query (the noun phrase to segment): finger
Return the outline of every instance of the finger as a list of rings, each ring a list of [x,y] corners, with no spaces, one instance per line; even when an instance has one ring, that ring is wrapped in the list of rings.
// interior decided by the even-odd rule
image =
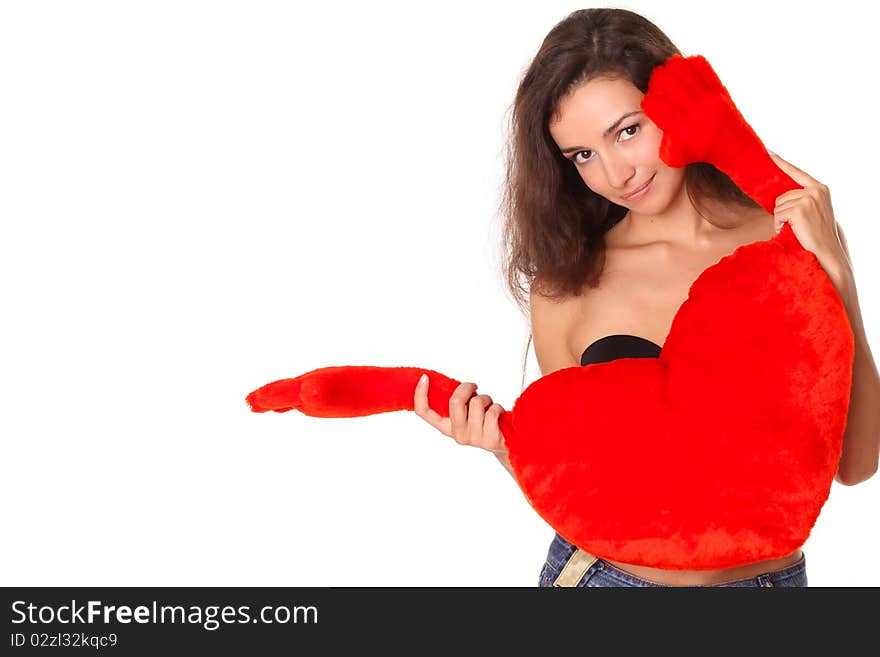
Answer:
[[[775,200],[775,205],[778,206],[783,203],[796,200],[806,196],[807,193],[805,189],[801,188],[800,189],[790,190],[779,195]]]
[[[503,449],[506,447],[504,439],[499,426],[499,416],[504,410],[500,404],[494,403],[486,410],[483,429],[484,440],[487,448],[494,451]]]
[[[458,385],[450,397],[449,404],[449,416],[451,424],[451,435],[459,444],[465,444],[467,437],[467,410],[465,401],[474,391],[477,387],[475,383],[464,382]]]
[[[468,401],[468,440],[469,444],[477,444],[483,442],[479,440],[482,435],[485,408],[492,404],[491,396],[485,395],[477,395]]]
[[[802,201],[798,199],[795,199],[779,203],[774,207],[774,214],[781,212],[793,210],[793,209],[802,205]]]
[[[426,421],[432,426],[451,438],[451,427],[449,417],[445,418],[431,408],[428,401],[428,390],[430,383],[426,376],[425,383],[417,383],[414,394],[414,409],[417,415]]]
[[[769,150],[767,151],[774,163],[800,185],[805,186],[810,186],[819,185],[819,182],[797,167],[784,159],[777,154]]]
[[[793,228],[800,225],[803,220],[803,215],[799,210],[799,205],[794,205],[775,211],[774,216],[774,224],[777,233],[780,231],[784,223],[789,223]]]
[[[430,408],[427,394],[429,385],[428,376],[423,376],[418,381],[414,389],[414,394],[413,401],[414,411],[420,416],[425,416]]]

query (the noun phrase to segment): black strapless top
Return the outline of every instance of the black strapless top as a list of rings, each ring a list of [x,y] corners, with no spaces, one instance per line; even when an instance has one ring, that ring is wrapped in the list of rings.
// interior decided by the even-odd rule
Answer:
[[[589,345],[583,353],[581,359],[581,366],[597,363],[612,361],[619,358],[656,358],[660,355],[661,347],[648,339],[636,336],[623,334],[613,334],[599,339]]]

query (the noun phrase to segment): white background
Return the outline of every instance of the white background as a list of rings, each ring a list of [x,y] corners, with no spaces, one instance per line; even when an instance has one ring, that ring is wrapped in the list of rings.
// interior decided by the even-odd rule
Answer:
[[[473,382],[509,410],[519,393],[528,325],[503,286],[498,257],[505,121],[520,77],[549,29],[580,5],[564,2],[341,3],[309,6],[291,2],[152,2],[6,2],[0,10],[0,272],[2,276],[2,426],[0,582],[6,585],[465,585],[534,586],[553,534],[490,452],[459,446],[407,411],[352,419],[316,419],[294,412],[253,414],[243,397],[262,384],[328,365],[415,365]],[[875,24],[854,19],[857,4],[630,2],[617,5],[640,12],[664,30],[685,54],[705,54],[765,145],[831,187],[836,215],[848,236],[869,341],[880,351],[876,209],[878,133],[875,117]],[[805,547],[810,586],[880,586],[879,476],[853,488],[836,484]],[[530,348],[525,385],[540,375]],[[613,436],[608,437],[607,458],[614,461]]]

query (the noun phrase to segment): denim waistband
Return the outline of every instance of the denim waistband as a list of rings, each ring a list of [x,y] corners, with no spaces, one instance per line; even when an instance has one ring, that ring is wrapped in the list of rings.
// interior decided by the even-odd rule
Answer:
[[[741,583],[757,579],[769,586],[782,583],[786,580],[792,578],[802,579],[806,566],[804,554],[798,561],[788,566],[749,577],[735,580],[730,580],[719,583],[724,585]],[[549,548],[546,561],[557,572],[561,571],[574,553],[578,548],[556,533]],[[591,570],[600,567],[609,575],[638,586],[668,586],[668,585],[643,578],[614,566],[603,559],[599,558],[595,565],[591,566]]]

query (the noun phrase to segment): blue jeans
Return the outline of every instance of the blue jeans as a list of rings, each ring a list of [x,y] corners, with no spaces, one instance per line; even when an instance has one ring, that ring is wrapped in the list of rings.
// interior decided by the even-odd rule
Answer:
[[[599,558],[586,571],[577,584],[578,587],[661,587],[670,585],[645,579],[624,571]],[[726,587],[808,587],[804,555],[798,562],[784,569],[767,572],[750,578],[729,581],[705,586]],[[539,587],[551,587],[568,560],[577,549],[557,533],[551,543],[546,561],[539,575]]]

